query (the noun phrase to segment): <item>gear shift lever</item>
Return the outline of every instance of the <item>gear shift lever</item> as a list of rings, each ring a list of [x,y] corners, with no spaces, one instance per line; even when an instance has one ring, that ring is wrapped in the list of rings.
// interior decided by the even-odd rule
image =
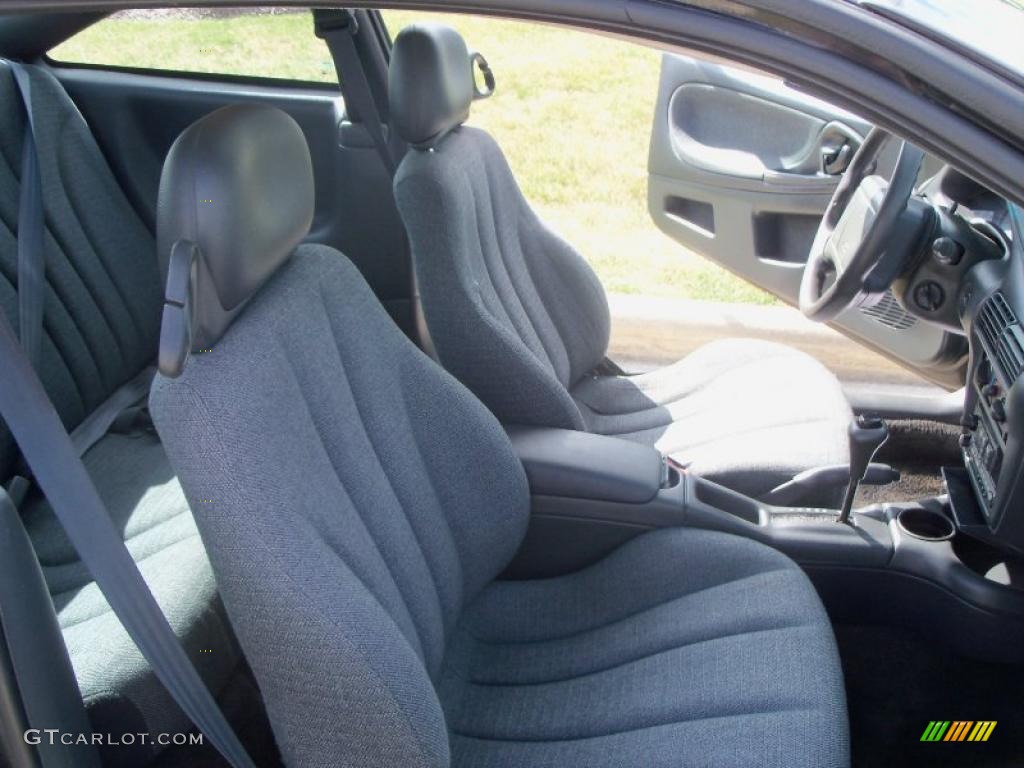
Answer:
[[[888,425],[879,417],[874,415],[860,414],[852,421],[849,427],[850,478],[843,504],[837,522],[848,524],[852,508],[859,484],[864,478],[870,463],[878,449],[885,443],[889,436]]]

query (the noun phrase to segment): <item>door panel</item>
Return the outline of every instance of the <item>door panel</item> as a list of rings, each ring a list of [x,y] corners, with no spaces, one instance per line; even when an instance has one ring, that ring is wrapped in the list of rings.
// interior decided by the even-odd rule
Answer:
[[[834,185],[834,178],[820,174],[823,148],[835,143],[838,137],[858,142],[862,137],[838,121],[827,121],[806,113],[734,89],[687,82],[676,89],[669,103],[672,150],[679,159],[696,170],[719,176],[752,181],[750,188],[758,190],[758,181],[775,187],[784,186],[800,192],[825,193]],[[751,125],[760,126],[758,131],[751,133]],[[727,185],[731,179],[725,178],[720,181]]]
[[[183,77],[103,69],[59,66],[53,70],[84,115],[126,193],[145,221],[155,230],[157,188],[164,157],[176,137],[196,119],[226,104],[256,101],[273,105],[289,113],[299,123],[309,144],[314,167],[316,208],[308,240],[336,247],[354,262],[391,315],[406,332],[412,331],[411,280],[401,224],[394,201],[390,178],[362,125],[350,123],[345,116],[344,102],[337,89],[266,80],[258,84],[237,80]]]
[[[648,170],[648,207],[655,224],[671,238],[795,306],[802,273],[815,231],[842,172],[871,127],[865,120],[790,88],[776,79],[673,54],[664,54],[651,139]],[[842,332],[948,387],[960,386],[963,349],[959,338],[913,318],[887,293],[876,305],[846,311],[832,324]]]

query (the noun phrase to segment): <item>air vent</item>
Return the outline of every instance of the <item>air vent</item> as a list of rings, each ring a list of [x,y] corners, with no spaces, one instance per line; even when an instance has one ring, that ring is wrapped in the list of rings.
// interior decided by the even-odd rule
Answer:
[[[994,363],[1008,385],[1013,382],[1024,372],[1024,333],[1013,311],[1001,293],[996,292],[983,303],[976,320],[975,327]]]
[[[859,308],[861,312],[882,325],[895,330],[907,330],[916,324],[916,318],[905,311],[890,291],[886,291],[878,302],[871,306]]]

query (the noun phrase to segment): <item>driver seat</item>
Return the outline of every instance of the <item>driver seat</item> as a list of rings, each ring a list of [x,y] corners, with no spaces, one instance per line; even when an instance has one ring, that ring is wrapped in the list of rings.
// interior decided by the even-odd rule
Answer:
[[[606,360],[611,325],[607,300],[596,274],[573,248],[549,230],[526,202],[496,141],[484,131],[462,125],[478,92],[465,42],[456,31],[443,25],[419,24],[404,29],[395,40],[389,72],[390,113],[393,127],[411,147],[397,170],[394,186],[398,207],[409,236],[425,319],[439,360],[489,407],[502,423],[557,427],[615,436],[652,445],[700,475],[757,499],[806,469],[849,462],[847,431],[852,412],[835,377],[810,356],[774,342],[733,339],[712,342],[666,368],[637,376],[610,374]],[[828,488],[799,503],[824,505],[837,503],[841,488]]]

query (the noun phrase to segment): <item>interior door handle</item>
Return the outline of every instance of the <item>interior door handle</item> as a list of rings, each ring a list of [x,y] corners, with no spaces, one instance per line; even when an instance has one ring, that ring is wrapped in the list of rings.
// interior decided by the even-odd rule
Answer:
[[[863,140],[861,136],[846,125],[838,121],[831,121],[821,128],[818,138],[820,171],[827,175],[838,175],[843,173],[849,166],[852,159]]]
[[[808,179],[827,179],[829,184],[834,184],[835,180],[827,178],[840,174],[845,171],[863,140],[861,136],[842,122],[833,120],[822,125],[804,144],[795,154],[781,158],[780,168],[774,174],[787,174],[791,176],[802,176]]]
[[[838,121],[827,122],[795,157],[784,159],[784,169],[779,171],[765,171],[763,180],[780,189],[809,193],[831,191],[837,182],[835,178],[847,169],[863,140],[861,136],[848,126]]]
[[[825,147],[821,147],[821,163],[822,171],[828,175],[840,175],[848,168],[854,154],[853,146],[848,142],[845,142],[836,149]]]

